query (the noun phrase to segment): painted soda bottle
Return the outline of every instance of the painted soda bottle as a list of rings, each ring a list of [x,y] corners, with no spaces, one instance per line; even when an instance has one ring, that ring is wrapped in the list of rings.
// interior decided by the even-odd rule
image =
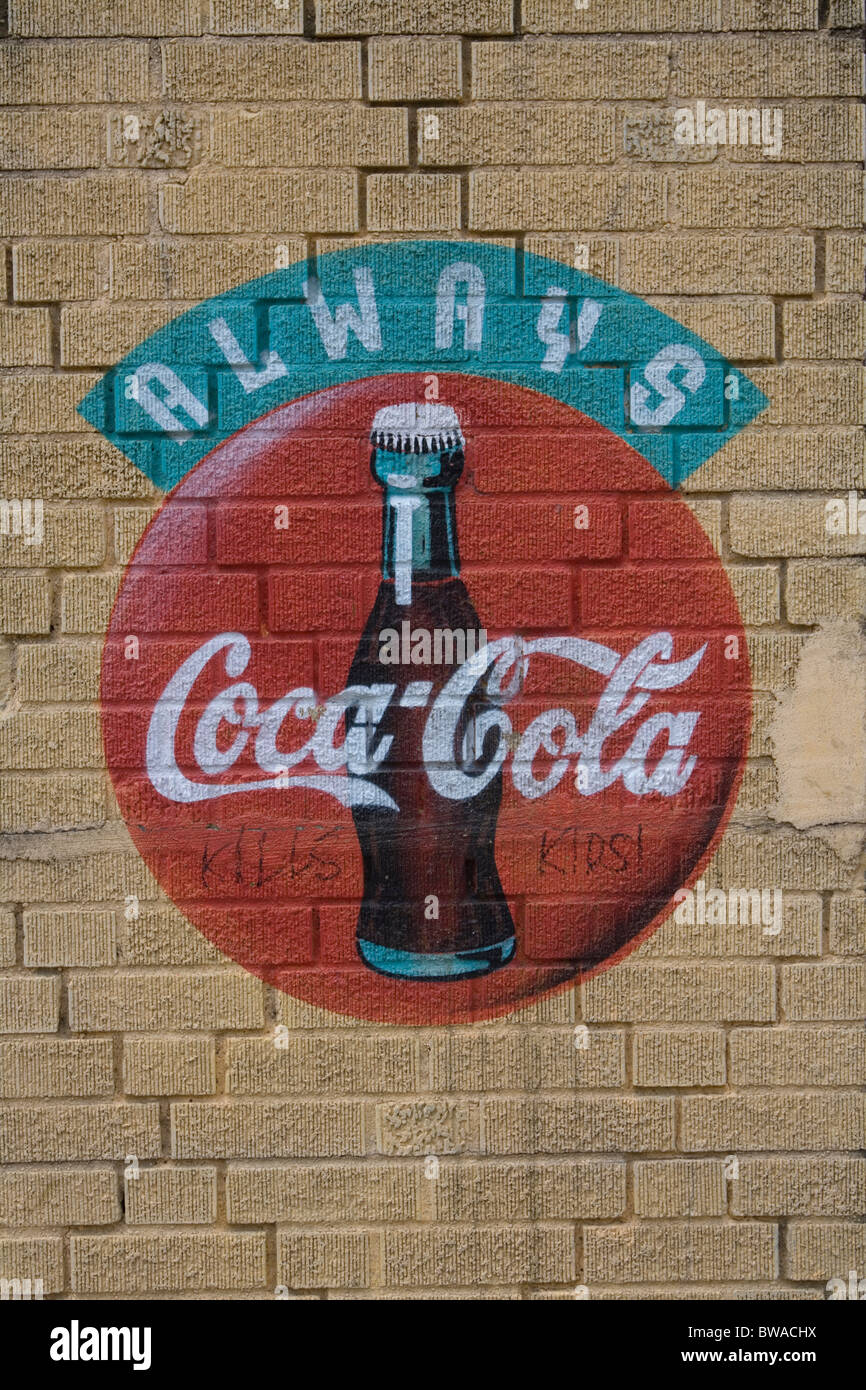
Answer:
[[[457,765],[464,776],[477,777],[479,792],[454,799],[440,793],[432,782],[430,740],[424,736],[429,712],[454,673],[486,644],[486,635],[460,575],[454,493],[464,464],[464,440],[455,411],[442,403],[408,403],[380,408],[372,424],[371,471],[384,490],[382,581],[349,673],[349,685],[391,691],[384,714],[375,712],[375,755],[359,771],[388,794],[396,809],[357,805],[352,810],[363,860],[364,888],[357,929],[357,948],[364,963],[382,974],[414,979],[443,980],[483,975],[507,963],[515,949],[514,926],[498,874],[494,855],[496,826],[502,792],[501,765],[491,777],[495,731],[478,723],[487,701],[482,677],[453,720],[453,745],[432,750],[433,764]],[[359,737],[367,712],[361,702],[347,713],[347,740]]]

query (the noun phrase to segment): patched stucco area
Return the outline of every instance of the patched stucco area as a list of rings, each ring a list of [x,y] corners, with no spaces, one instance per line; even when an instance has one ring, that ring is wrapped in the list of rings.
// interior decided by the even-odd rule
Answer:
[[[850,825],[862,822],[866,813],[866,638],[857,622],[839,622],[820,628],[804,643],[792,687],[779,695],[770,730],[778,773],[778,799],[772,813],[775,819],[802,829],[819,826]]]

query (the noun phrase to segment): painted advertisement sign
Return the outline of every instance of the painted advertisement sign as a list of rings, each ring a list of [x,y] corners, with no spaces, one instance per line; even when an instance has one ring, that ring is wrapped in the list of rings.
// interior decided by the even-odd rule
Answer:
[[[617,962],[667,916],[677,890],[700,875],[735,801],[751,721],[748,661],[739,613],[722,562],[676,486],[765,406],[764,397],[708,345],[654,308],[578,270],[487,243],[402,242],[357,246],[273,273],[185,313],[131,353],[82,402],[81,412],[168,493],[128,564],[105,640],[101,689],[105,750],[121,811],[150,870],[192,923],[229,956],[282,990],[339,1013],[412,1024],[497,1015]]]

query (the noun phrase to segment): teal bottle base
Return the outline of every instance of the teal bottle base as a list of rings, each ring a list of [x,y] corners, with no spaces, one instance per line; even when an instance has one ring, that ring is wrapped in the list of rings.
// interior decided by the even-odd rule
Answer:
[[[513,936],[491,946],[451,953],[425,953],[393,949],[358,938],[357,945],[359,954],[364,962],[379,973],[405,979],[445,980],[485,975],[509,962],[514,954],[517,939]]]

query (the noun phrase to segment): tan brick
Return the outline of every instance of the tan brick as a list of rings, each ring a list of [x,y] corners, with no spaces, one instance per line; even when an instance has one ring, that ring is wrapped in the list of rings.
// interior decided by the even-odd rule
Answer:
[[[815,956],[821,954],[821,932],[822,902],[817,894],[783,894],[781,931],[776,935],[769,934],[764,927],[773,925],[774,898],[747,901],[747,922],[742,922],[740,890],[732,887],[725,911],[726,923],[678,923],[671,916],[634,953],[636,959],[659,957],[754,957]]]
[[[116,959],[116,935],[115,914],[110,910],[58,910],[39,909],[24,911],[24,965],[39,967],[112,965]]]
[[[864,415],[863,392],[863,370],[860,366],[792,366],[756,368],[750,373],[753,383],[766,393],[771,403],[761,420],[764,425],[784,424],[862,424]]]
[[[359,1102],[259,1101],[230,1103],[180,1102],[172,1105],[173,1156],[177,1158],[268,1158],[357,1156],[365,1152],[362,1125],[362,1106]]]
[[[755,490],[783,489],[787,491],[857,487],[866,485],[866,440],[862,429],[804,430],[747,429],[739,437],[729,442],[716,456],[701,467],[683,484],[685,490],[728,489],[733,481],[739,487]]]
[[[684,39],[674,59],[672,86],[677,96],[700,97],[712,93],[714,98],[749,96],[765,102],[773,98],[824,96],[860,96],[860,48],[853,38],[832,37],[818,43],[813,36],[767,38],[761,37],[703,38]]]
[[[198,41],[171,40],[162,45],[166,97],[198,101],[316,101],[359,98],[361,94],[360,73],[360,44],[350,42],[318,44],[299,39],[206,39]]]
[[[523,28],[525,32],[598,33],[646,32],[655,34],[736,29],[817,29],[817,0],[788,0],[783,10],[767,4],[765,0],[731,0],[721,8],[715,0],[689,0],[688,5],[679,0],[607,0],[603,8],[592,3],[584,8],[576,8],[573,0],[523,0]]]
[[[866,1081],[866,1036],[854,1029],[830,1028],[775,1027],[771,1029],[734,1029],[730,1036],[730,1062],[732,1083],[737,1086],[804,1086],[857,1085]]]
[[[685,1151],[787,1150],[815,1151],[861,1147],[866,1129],[863,1097],[855,1094],[801,1094],[794,1105],[789,1094],[758,1090],[748,1095],[731,1095],[708,1097],[684,1096],[681,1101],[681,1123],[680,1146]]]
[[[130,893],[136,894],[143,900],[154,896],[159,890],[140,857],[128,841],[126,849],[88,853],[78,836],[62,837],[57,836],[52,844],[36,843],[31,847],[32,858],[0,860],[0,898],[67,904],[71,901],[94,901],[123,900]],[[108,843],[110,837],[101,833],[99,840]],[[125,834],[118,841],[124,844]]]
[[[800,103],[788,103],[782,108],[781,145],[778,159],[787,163],[820,162],[861,162],[863,158],[863,127],[857,103],[842,103],[838,101],[823,103],[811,100]],[[737,163],[760,163],[777,157],[765,151],[763,145],[735,145],[727,146],[726,157]]]
[[[580,92],[582,99],[651,98],[664,96],[667,90],[669,44],[662,42],[635,40],[621,42],[602,40],[534,38],[515,42],[496,41],[472,45],[473,98],[483,100],[558,100],[566,92]]]
[[[37,1098],[43,1096],[85,1096],[111,1093],[114,1088],[112,1047],[109,1039],[92,1041],[59,1039],[54,1041],[0,1043],[0,1095],[7,1099]]]
[[[0,235],[106,235],[145,231],[148,223],[149,192],[142,181],[134,176],[118,173],[110,175],[79,176],[75,179],[53,178],[40,175],[26,175],[6,180],[0,191]]]
[[[724,1034],[719,1030],[694,1029],[662,1030],[637,1030],[634,1036],[634,1084],[641,1087],[720,1086],[725,1084],[725,1049]]]
[[[731,823],[742,824],[760,824],[768,817],[778,800],[778,772],[774,764],[758,764],[746,763]],[[770,905],[767,916],[772,912],[772,899]],[[758,924],[751,923],[752,929]]]
[[[727,1301],[762,1302],[801,1301],[821,1301],[823,1296],[819,1291],[801,1286],[796,1288],[781,1287],[777,1284],[768,1285],[759,1283],[714,1285],[707,1284],[695,1285],[678,1283],[671,1285],[623,1285],[616,1288],[595,1286],[592,1291],[593,1298],[603,1301],[701,1301],[712,1302]]]
[[[778,567],[757,565],[748,566],[728,565],[726,569],[743,623],[748,627],[777,622],[780,616],[780,572]]]
[[[119,572],[67,576],[63,578],[61,589],[61,629],[64,633],[79,634],[103,634],[107,628],[121,576]]]
[[[82,432],[93,428],[76,412],[78,405],[98,378],[89,372],[65,376],[54,374],[22,374],[0,379],[0,434],[47,434],[59,431],[70,432]]]
[[[21,710],[0,724],[0,766],[39,769],[43,767],[102,767],[104,761],[98,713],[94,710],[67,709],[55,714],[45,714],[31,710]],[[96,965],[96,960],[77,962],[68,959],[67,965]],[[28,960],[28,965],[50,965],[48,961]]]
[[[368,225],[372,230],[415,231],[441,231],[457,229],[460,225],[460,176],[451,174],[402,173],[398,174],[370,174],[367,180]]]
[[[825,359],[862,358],[866,349],[866,304],[859,301],[825,301],[813,303],[793,301],[783,304],[783,341],[785,357],[792,358]]]
[[[358,1039],[313,1035],[287,1039],[289,1046],[277,1046],[274,1038],[230,1040],[225,1048],[226,1090],[231,1093],[258,1095],[272,1093],[309,1094],[404,1092],[418,1088],[418,1052],[416,1039],[389,1034],[385,1037]]]
[[[445,33],[484,34],[511,33],[513,29],[513,14],[510,0],[427,0],[423,7],[409,0],[347,0],[316,0],[316,29],[319,34],[416,33]]]
[[[184,184],[166,183],[160,189],[162,226],[168,231],[185,233],[246,232],[293,232],[315,228],[321,231],[355,231],[358,224],[357,199],[357,176],[352,172],[342,171],[310,171],[260,175],[199,173],[193,176]]]
[[[267,1282],[264,1234],[207,1234],[179,1233],[156,1235],[72,1236],[70,1240],[71,1286],[77,1293],[107,1292],[116,1297],[120,1293],[129,1293],[264,1288]]]
[[[57,105],[68,103],[81,104],[146,100],[151,94],[147,48],[146,43],[125,41],[106,43],[80,38],[81,30],[76,28],[76,36],[73,42],[5,42],[0,53],[0,101],[7,105],[42,105],[50,93],[50,100]]]
[[[823,888],[848,887],[851,873],[829,843],[821,837],[783,831],[761,835],[749,831],[729,830],[705,876],[707,883],[727,887],[749,884],[771,884],[782,889],[807,890],[817,891]]]
[[[213,1040],[209,1038],[171,1037],[153,1038],[128,1038],[124,1040],[123,1063],[124,1090],[127,1095],[137,1096],[207,1095],[216,1091],[215,1050]]]
[[[668,178],[666,174],[635,172],[616,173],[573,169],[552,171],[500,169],[474,171],[469,175],[470,195],[469,226],[476,230],[490,230],[513,227],[541,230],[580,226],[589,229],[622,229],[653,226],[664,221]]]
[[[178,299],[183,300],[201,300],[273,271],[276,265],[277,246],[285,246],[288,263],[304,259],[306,255],[306,242],[302,237],[281,237],[237,240],[195,238],[178,242],[163,240],[152,242],[126,240],[111,244],[111,295],[118,300]]]
[[[207,1029],[245,1029],[261,1027],[264,1023],[261,981],[243,972],[219,970],[175,972],[126,972],[121,975],[88,975],[71,978],[68,985],[70,1024],[76,1031]]]
[[[741,1222],[735,1223],[660,1223],[615,1227],[588,1227],[584,1233],[584,1278],[590,1284],[603,1281],[632,1282],[720,1278],[735,1280],[774,1279],[778,1276],[776,1230],[769,1224]]]
[[[738,494],[731,498],[729,511],[731,548],[738,554],[750,556],[834,555],[861,554],[866,552],[866,535],[838,535],[828,529],[826,504],[830,499],[823,497],[795,497],[763,498]]]
[[[101,653],[98,643],[53,643],[49,645],[25,644],[19,647],[18,685],[22,700],[39,702],[54,700],[61,690],[69,702],[94,700],[98,697],[99,675]],[[47,583],[34,575],[16,581],[20,584],[28,586],[32,609],[38,612],[36,595],[47,590]],[[44,623],[37,631],[48,631],[48,601],[46,596]],[[4,582],[0,577],[0,594]],[[0,612],[5,605],[0,604]]]
[[[93,298],[99,291],[99,257],[97,245],[92,242],[55,242],[41,239],[37,242],[18,243],[12,247],[13,291],[16,301],[75,300]]]
[[[859,227],[863,219],[863,189],[861,172],[851,170],[805,167],[796,170],[740,169],[693,169],[679,176],[678,195],[682,224],[687,227],[740,226],[750,230],[798,225],[818,227],[842,226]]]
[[[125,1184],[125,1215],[128,1225],[189,1225],[214,1223],[217,1215],[216,1169],[212,1167],[161,1168],[140,1168],[135,1178],[127,1173]]]
[[[63,1267],[63,1245],[61,1239],[28,1236],[20,1238],[0,1238],[0,1279],[42,1280],[41,1294],[58,1292],[64,1288]]]
[[[436,1090],[444,1092],[574,1087],[604,1088],[624,1085],[625,1078],[624,1043],[621,1033],[598,1030],[590,1033],[588,1047],[577,1048],[573,1028],[553,1030],[515,1030],[504,1033],[451,1031],[431,1037],[430,1084]]]
[[[774,306],[769,299],[754,299],[750,300],[715,298],[685,299],[656,296],[649,301],[673,319],[715,346],[719,352],[732,361],[772,360],[775,355],[774,332]]]
[[[0,1032],[11,1033],[48,1033],[57,1031],[59,1019],[59,981],[57,977],[29,977],[25,975],[2,975],[0,979]]]
[[[47,563],[67,567],[91,566],[101,564],[105,554],[104,515],[100,507],[67,503],[63,506],[43,505],[43,541],[34,544],[25,534],[5,534],[0,537],[0,551],[6,564],[20,568],[41,567]]]
[[[153,498],[156,490],[151,482],[109,442],[92,432],[91,437],[60,440],[48,437],[33,439],[0,440],[0,465],[6,490],[11,496],[53,498]]]
[[[795,624],[812,624],[835,618],[841,619],[859,617],[866,614],[866,571],[860,561],[827,561],[791,560],[787,566],[786,609],[788,620]]]
[[[50,316],[47,310],[37,309],[0,308],[0,366],[7,367],[51,365],[51,331]]]
[[[63,0],[11,0],[10,33],[24,37],[55,36],[87,36],[197,34],[201,32],[200,7],[194,0],[151,0],[143,7],[135,0],[82,0],[72,14]]]
[[[829,940],[830,950],[835,954],[866,954],[866,896],[862,893],[834,894],[830,902]]]
[[[831,27],[843,27],[856,28],[862,26],[864,22],[864,0],[830,0],[828,17],[828,21]]]
[[[210,11],[210,31],[219,35],[292,34],[303,34],[304,10],[303,0],[281,0],[280,9],[273,4],[262,5],[260,0],[211,0]]]
[[[16,925],[14,912],[10,909],[0,909],[0,966],[7,966],[14,965],[16,960]]]
[[[539,1099],[486,1100],[484,1107],[486,1152],[493,1154],[512,1154],[595,1152],[640,1152],[673,1149],[674,1101],[669,1098],[604,1097],[577,1099],[547,1096]]]
[[[228,1222],[242,1225],[275,1222],[309,1223],[319,1221],[332,1223],[412,1220],[417,1219],[419,1182],[424,1182],[415,1166],[385,1164],[368,1160],[358,1163],[324,1164],[294,1164],[289,1167],[241,1165],[231,1165],[226,1174],[226,1204]]]
[[[277,1231],[277,1283],[293,1288],[364,1288],[370,1284],[370,1237],[367,1233],[342,1229],[332,1232]]]
[[[866,1159],[852,1157],[816,1156],[807,1158],[746,1158],[740,1161],[737,1179],[731,1185],[732,1212],[737,1215],[766,1217],[787,1216],[858,1216],[866,1203]]]
[[[0,1224],[11,1226],[92,1226],[113,1224],[121,1218],[117,1180],[114,1170],[108,1167],[89,1167],[85,1169],[29,1169],[10,1169],[0,1174]]]
[[[73,828],[102,825],[106,818],[106,788],[104,776],[96,774],[40,775],[0,775],[0,829],[12,832]]]
[[[272,166],[279,164],[290,166],[400,165],[408,162],[408,129],[407,112],[397,109],[372,110],[363,106],[344,102],[338,105],[304,104],[281,106],[279,110],[214,112],[212,132],[213,156],[218,163],[231,167]]]
[[[124,958],[129,965],[189,965],[219,963],[226,959],[182,914],[174,905],[165,903],[141,904],[139,917],[126,923],[126,938],[124,944]]]
[[[735,966],[623,963],[614,971],[590,979],[583,985],[584,1017],[589,1021],[652,1021],[681,1022],[739,1020],[769,1020],[775,1016],[773,968],[764,964],[747,964]]]
[[[864,283],[864,255],[866,255],[866,235],[859,233],[832,232],[827,234],[825,246],[825,280],[827,292],[862,292]]]
[[[461,43],[459,39],[442,38],[438,39],[410,37],[404,38],[372,39],[368,46],[368,82],[371,101],[389,101],[458,100],[463,92]]]
[[[50,630],[51,590],[50,579],[41,575],[0,575],[0,632],[8,634],[47,634]]]
[[[866,964],[858,963],[791,964],[781,967],[781,1004],[786,1017],[791,1020],[840,1020],[861,1018],[866,1010]]]
[[[627,237],[622,242],[620,281],[623,288],[637,294],[807,294],[815,290],[814,245],[811,237],[798,234],[762,233],[749,231],[739,235],[711,232],[702,235],[668,232],[660,235]]]
[[[477,1151],[480,1143],[480,1106],[476,1103],[436,1098],[430,1100],[408,1101],[378,1106],[376,1110],[377,1145],[379,1152],[390,1155],[438,1155],[457,1154],[470,1150]]]
[[[559,1162],[512,1161],[442,1161],[437,1179],[422,1179],[429,1184],[435,1220],[461,1222],[609,1219],[621,1215],[625,1211],[626,1195],[625,1163],[611,1160],[571,1160]]]
[[[866,1227],[862,1224],[835,1222],[792,1222],[788,1228],[787,1253],[785,1273],[789,1278],[807,1280],[841,1279],[845,1284],[845,1295],[849,1297],[849,1271],[856,1270],[855,1280],[863,1278],[863,1270],[866,1265]]]
[[[583,108],[565,104],[521,105],[513,103],[486,103],[482,106],[424,110],[418,112],[418,146],[420,163],[431,165],[530,163],[534,164],[601,163],[610,162],[614,156],[614,112],[606,108]]]
[[[612,238],[586,235],[576,232],[573,236],[565,237],[538,235],[525,236],[525,248],[531,254],[562,261],[571,267],[586,254],[587,272],[614,285],[619,281],[618,267],[619,253],[618,242]]]
[[[569,1226],[531,1226],[455,1227],[440,1227],[432,1231],[387,1229],[384,1234],[383,1282],[388,1285],[424,1287],[437,1284],[468,1286],[547,1281],[566,1282],[575,1280],[575,1260],[573,1234]]]
[[[115,509],[114,534],[114,549],[115,559],[122,565],[128,564],[136,547],[152,517],[151,509],[143,507],[119,507]]]
[[[102,1159],[122,1159],[131,1154],[140,1160],[157,1157],[160,1151],[159,1109],[157,1105],[87,1104],[83,1102],[71,1105],[11,1106],[3,1109],[0,1127],[0,1161],[11,1163],[40,1163]]]
[[[475,1301],[518,1301],[521,1297],[521,1290],[517,1285],[506,1288],[500,1286],[466,1289],[453,1287],[445,1289],[411,1289],[399,1287],[384,1288],[378,1287],[367,1290],[325,1290],[326,1300],[403,1302],[410,1301],[464,1301],[468,1299]],[[299,1299],[316,1297],[312,1294],[297,1294],[292,1296]]]
[[[104,137],[102,119],[97,111],[38,110],[0,113],[0,144],[4,151],[4,166],[10,170],[98,168],[104,157]]]
[[[75,305],[61,309],[61,361],[64,366],[111,366],[139,343],[153,334],[177,313],[177,309],[161,305],[110,307],[99,305]]]
[[[725,1215],[727,1208],[727,1193],[722,1161],[716,1160],[691,1160],[670,1159],[635,1162],[634,1169],[636,1215],[646,1217],[708,1217]]]

